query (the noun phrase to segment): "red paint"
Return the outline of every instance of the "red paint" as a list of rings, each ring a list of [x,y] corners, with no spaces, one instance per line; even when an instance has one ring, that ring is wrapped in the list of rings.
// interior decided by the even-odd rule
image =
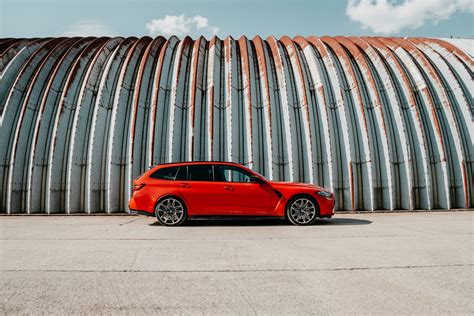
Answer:
[[[207,215],[212,216],[232,215],[285,217],[287,204],[292,198],[298,195],[304,195],[311,198],[319,205],[319,217],[332,217],[334,207],[334,196],[326,198],[315,193],[325,189],[314,185],[303,183],[277,182],[267,180],[251,170],[239,164],[224,162],[185,162],[159,165],[147,171],[133,183],[134,188],[140,188],[134,191],[129,203],[129,208],[133,211],[142,211],[154,216],[154,209],[158,201],[165,197],[174,196],[183,201],[186,207],[188,217]],[[214,176],[216,181],[219,166],[231,166],[258,178],[260,182],[195,181],[187,180],[165,180],[155,179],[150,176],[162,168],[192,166],[195,165],[214,165]]]

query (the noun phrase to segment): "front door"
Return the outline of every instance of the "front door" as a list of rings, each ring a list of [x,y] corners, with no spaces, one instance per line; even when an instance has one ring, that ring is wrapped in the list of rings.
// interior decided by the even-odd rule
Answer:
[[[252,174],[247,171],[236,166],[228,165],[214,165],[215,182],[217,186],[220,208],[222,209],[222,213],[230,215],[267,216],[274,215],[274,209],[272,206],[274,192],[268,184],[260,183],[250,182],[250,177]]]

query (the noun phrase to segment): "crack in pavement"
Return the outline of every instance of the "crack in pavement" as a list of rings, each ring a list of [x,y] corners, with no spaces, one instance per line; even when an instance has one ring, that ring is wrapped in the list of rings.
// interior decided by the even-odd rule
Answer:
[[[133,219],[123,223],[120,223],[119,226],[122,226],[136,221],[140,219],[141,218],[135,218],[137,219]]]
[[[395,266],[365,267],[327,268],[291,269],[245,269],[241,270],[235,269],[221,269],[199,270],[142,270],[136,269],[110,270],[66,269],[6,269],[0,270],[0,272],[39,272],[56,273],[54,272],[63,273],[98,273],[244,273],[279,272],[324,272],[347,271],[381,270],[400,269],[410,269],[433,268],[456,267],[473,267],[474,263],[467,264],[452,264],[430,265],[417,265]]]

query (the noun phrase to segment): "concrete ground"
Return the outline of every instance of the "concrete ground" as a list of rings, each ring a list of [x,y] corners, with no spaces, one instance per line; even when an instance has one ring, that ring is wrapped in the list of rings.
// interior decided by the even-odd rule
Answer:
[[[374,313],[393,314],[405,313],[428,314],[451,313],[474,314],[474,251],[473,226],[474,212],[337,215],[334,219],[318,221],[315,226],[305,227],[290,226],[280,221],[194,221],[183,227],[169,228],[156,225],[154,218],[126,216],[0,216],[0,313],[62,313],[255,314],[320,314]]]

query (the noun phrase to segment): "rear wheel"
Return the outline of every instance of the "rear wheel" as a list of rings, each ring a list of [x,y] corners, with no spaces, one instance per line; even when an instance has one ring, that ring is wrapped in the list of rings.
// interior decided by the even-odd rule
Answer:
[[[295,225],[309,225],[313,224],[317,217],[318,211],[318,206],[315,200],[307,196],[297,196],[289,201],[286,212],[287,217],[290,222]]]
[[[158,221],[161,225],[168,226],[177,226],[182,224],[186,220],[187,214],[186,208],[183,202],[179,199],[175,197],[165,197],[158,202],[155,208],[155,214]]]

